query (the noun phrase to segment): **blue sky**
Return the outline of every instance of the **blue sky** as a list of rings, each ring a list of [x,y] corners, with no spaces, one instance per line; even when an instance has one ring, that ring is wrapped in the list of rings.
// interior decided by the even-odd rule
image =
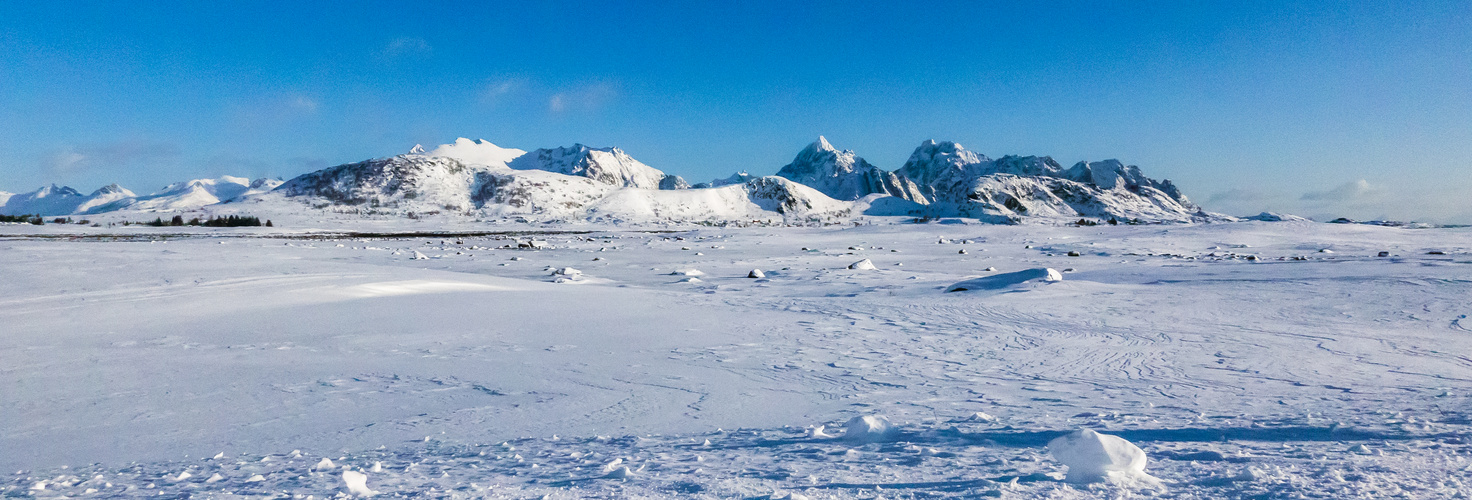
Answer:
[[[1472,222],[1472,67],[1472,1],[1422,3],[1342,2],[993,2],[864,4],[855,2],[374,3],[370,2],[0,2],[0,190],[22,193],[55,181],[86,192],[114,181],[142,193],[176,180],[224,175],[292,177],[315,169],[469,137],[525,149],[581,143],[622,148],[643,162],[696,182],[743,170],[770,175],[820,134],[886,169],[898,168],[923,139],[952,140],[993,157],[1009,154],[1051,155],[1063,164],[1115,157],[1175,182],[1206,208],[1242,215],[1268,209],[1310,215]]]

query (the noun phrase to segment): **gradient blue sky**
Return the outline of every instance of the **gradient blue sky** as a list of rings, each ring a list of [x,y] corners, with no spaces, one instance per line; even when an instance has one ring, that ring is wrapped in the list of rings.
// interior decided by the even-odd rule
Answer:
[[[144,193],[176,180],[224,175],[288,177],[329,166],[469,137],[525,149],[581,143],[622,148],[645,163],[697,182],[743,170],[770,175],[820,134],[886,169],[896,169],[924,139],[953,140],[984,154],[1048,154],[1063,163],[1112,158],[1140,165],[1150,177],[1170,178],[1206,208],[1241,215],[1269,209],[1311,215],[1472,223],[1472,1],[1441,2],[1059,2],[890,4],[775,2],[446,3],[300,2],[0,2],[0,191],[24,192],[55,181],[87,192],[114,181]]]

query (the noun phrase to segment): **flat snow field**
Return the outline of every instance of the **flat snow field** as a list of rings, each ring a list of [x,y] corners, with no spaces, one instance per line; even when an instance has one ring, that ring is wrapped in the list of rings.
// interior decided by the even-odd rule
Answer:
[[[933,498],[937,497],[1448,498],[1472,493],[1472,229],[1411,229],[1356,225],[1253,222],[1199,225],[1104,226],[937,224],[648,230],[581,224],[522,227],[523,233],[349,238],[295,229],[0,227],[0,496],[196,496],[202,498],[354,495],[519,498]],[[1048,441],[1081,428],[1121,437],[1144,449],[1150,481],[1069,482]],[[998,279],[965,292],[943,292],[962,280],[1041,268],[1058,270],[1062,281]],[[845,438],[845,423],[855,416],[885,416],[895,430]],[[548,242],[539,250],[501,248],[532,238]],[[865,258],[875,269],[848,269]]]

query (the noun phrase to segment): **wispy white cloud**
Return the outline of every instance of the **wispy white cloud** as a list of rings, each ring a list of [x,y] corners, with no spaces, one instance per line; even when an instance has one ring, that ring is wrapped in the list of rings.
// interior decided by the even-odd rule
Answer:
[[[428,57],[432,52],[432,47],[424,38],[403,36],[390,40],[382,50],[381,55],[390,58],[415,57]]]
[[[499,104],[514,94],[520,93],[526,88],[528,84],[526,80],[521,78],[506,78],[504,79],[495,79],[487,81],[481,89],[478,98],[481,104]]]
[[[1278,198],[1281,196],[1260,191],[1238,188],[1234,188],[1226,191],[1213,194],[1208,199],[1208,203],[1254,202],[1258,202]]]
[[[315,114],[319,107],[318,101],[306,96],[298,95],[287,100],[287,107],[310,114]]]
[[[1300,199],[1304,201],[1334,203],[1362,203],[1375,201],[1383,195],[1384,190],[1375,187],[1365,180],[1361,179],[1356,181],[1345,183],[1329,190],[1308,192],[1303,194]]]
[[[575,112],[587,112],[596,111],[615,99],[618,95],[618,90],[615,84],[607,82],[599,82],[572,87],[555,93],[548,98],[548,110],[554,113]]]
[[[173,162],[181,153],[176,145],[169,143],[139,140],[99,144],[73,145],[55,150],[42,157],[42,165],[56,174],[64,175],[102,168],[122,168],[140,166],[147,166],[151,163]]]

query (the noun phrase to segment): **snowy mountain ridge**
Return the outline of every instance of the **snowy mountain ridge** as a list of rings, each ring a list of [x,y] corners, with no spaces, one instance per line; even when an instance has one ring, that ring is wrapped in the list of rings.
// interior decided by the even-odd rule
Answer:
[[[417,145],[406,154],[340,165],[302,175],[287,181],[225,177],[173,183],[160,191],[141,197],[113,184],[87,197],[67,187],[51,186],[29,193],[13,195],[0,204],[0,213],[89,214],[117,211],[183,211],[227,202],[278,203],[344,212],[399,214],[449,213],[485,216],[525,216],[561,220],[676,221],[726,221],[768,218],[839,219],[857,216],[963,217],[992,222],[1014,223],[1027,218],[1092,218],[1155,222],[1227,221],[1235,218],[1206,212],[1189,201],[1171,181],[1147,178],[1138,167],[1115,160],[1082,161],[1066,169],[1050,157],[1008,155],[995,160],[953,142],[926,140],[897,170],[887,171],[871,164],[851,150],[839,150],[822,135],[769,178],[742,173],[692,186],[680,177],[642,163],[618,147],[595,148],[580,144],[527,151],[465,138],[431,148]]]
[[[156,192],[141,196],[115,183],[103,187],[89,195],[84,195],[72,188],[53,184],[32,192],[0,197],[0,214],[12,215],[37,214],[45,216],[66,215],[82,215],[121,211],[167,212],[190,210],[272,190],[281,184],[281,180],[264,178],[253,180],[241,177],[223,176],[217,179],[197,179],[170,184]]]

